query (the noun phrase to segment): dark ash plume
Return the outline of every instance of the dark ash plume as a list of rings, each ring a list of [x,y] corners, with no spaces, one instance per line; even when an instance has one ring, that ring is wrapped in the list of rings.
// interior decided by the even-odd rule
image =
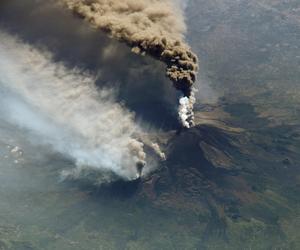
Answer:
[[[126,43],[131,47],[133,52],[144,55],[147,54],[164,62],[167,66],[166,74],[172,81],[176,89],[181,90],[186,99],[181,100],[179,111],[180,120],[185,127],[190,127],[193,123],[193,114],[192,107],[194,103],[193,90],[192,86],[196,79],[196,74],[198,69],[197,58],[188,45],[184,41],[185,24],[180,11],[172,1],[168,0],[161,1],[159,0],[144,0],[140,1],[128,0],[121,1],[115,0],[61,0],[70,9],[76,14],[85,19],[95,27]]]

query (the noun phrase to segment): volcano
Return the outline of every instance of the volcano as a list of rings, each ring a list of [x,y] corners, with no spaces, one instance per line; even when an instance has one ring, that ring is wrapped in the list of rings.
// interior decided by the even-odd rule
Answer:
[[[64,1],[5,0],[0,3],[0,225],[0,249],[246,249],[299,249],[300,134],[299,125],[299,50],[300,18],[298,1],[235,1],[231,0],[149,1],[76,0]],[[185,50],[178,56],[173,48]],[[200,59],[199,73],[196,72],[198,63],[196,58]]]

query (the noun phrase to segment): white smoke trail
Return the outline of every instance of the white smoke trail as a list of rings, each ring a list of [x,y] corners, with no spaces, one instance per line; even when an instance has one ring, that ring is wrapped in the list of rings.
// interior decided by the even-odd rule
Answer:
[[[50,55],[20,42],[5,33],[0,33],[0,113],[0,117],[26,130],[31,139],[36,143],[51,145],[53,149],[74,159],[78,168],[74,171],[65,174],[73,174],[80,175],[80,172],[88,168],[110,171],[123,178],[128,180],[136,178],[137,172],[136,165],[145,163],[145,154],[143,150],[143,143],[136,141],[133,136],[139,129],[134,123],[132,114],[114,101],[112,91],[106,90],[96,90],[93,77],[76,69],[71,70],[60,63],[53,62]]]

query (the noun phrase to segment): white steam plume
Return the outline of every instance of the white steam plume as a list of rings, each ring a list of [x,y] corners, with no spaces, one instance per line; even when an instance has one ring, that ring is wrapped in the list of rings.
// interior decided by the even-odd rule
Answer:
[[[189,128],[193,126],[194,124],[194,115],[193,108],[196,101],[194,94],[194,90],[193,90],[189,98],[187,97],[181,97],[179,100],[179,105],[178,112],[180,120],[184,127]]]
[[[137,166],[144,166],[146,158],[143,148],[143,143],[134,139],[134,134],[140,130],[133,121],[133,115],[114,101],[112,91],[95,89],[93,77],[76,69],[71,70],[60,63],[53,62],[50,55],[23,43],[5,33],[0,32],[0,118],[25,129],[33,142],[49,145],[56,151],[68,156],[75,160],[78,169],[63,174],[67,176],[71,174],[79,176],[81,172],[90,169],[111,172],[127,180],[135,179],[138,173]]]

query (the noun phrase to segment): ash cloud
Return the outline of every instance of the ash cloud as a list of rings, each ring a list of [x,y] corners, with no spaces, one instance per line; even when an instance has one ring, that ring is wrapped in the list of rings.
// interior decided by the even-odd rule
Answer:
[[[188,98],[192,97],[187,106],[192,107],[194,102],[192,86],[196,79],[196,75],[198,67],[197,62],[197,57],[191,50],[184,40],[185,27],[183,15],[175,3],[169,0],[156,0],[144,1],[127,0],[123,1],[113,0],[59,0],[63,3],[77,15],[85,19],[93,26],[103,31],[108,33],[113,37],[128,44],[132,49],[132,51],[138,54],[147,54],[164,62],[167,66],[166,74],[171,80],[176,88],[182,92],[184,96]],[[188,127],[193,126],[193,112],[187,112],[182,116],[183,112],[179,112],[180,120],[183,126]]]
[[[149,126],[158,129],[177,129],[179,125],[177,115],[177,102],[179,94],[172,86],[171,82],[165,75],[164,67],[163,63],[148,56],[135,55],[127,45],[110,38],[105,34],[94,29],[87,23],[77,18],[70,12],[54,3],[57,1],[43,1],[28,0],[24,1],[14,0],[4,0],[0,2],[0,28],[2,27],[10,33],[16,34],[28,43],[43,50],[45,48],[52,52],[54,61],[62,61],[71,68],[78,67],[92,72],[96,77],[96,85],[101,88],[106,87],[114,89],[117,101],[122,103],[130,110],[136,114],[136,119],[145,123]]]
[[[184,84],[179,88],[185,95],[180,95],[172,86],[170,78],[175,85],[181,82],[166,76],[164,62],[170,68],[167,61],[161,55],[153,54],[153,48],[130,44],[121,38],[115,39],[93,28],[73,15],[55,1],[15,0],[2,0],[0,4],[0,28],[23,39],[20,43],[5,33],[1,33],[2,59],[1,88],[2,94],[2,117],[23,128],[34,143],[49,144],[55,150],[74,159],[77,163],[77,168],[62,172],[64,178],[78,178],[78,176],[92,176],[105,181],[114,179],[116,175],[129,180],[141,174],[148,174],[156,165],[158,160],[164,160],[166,157],[157,144],[145,138],[145,131],[159,128],[170,129],[178,128],[177,111],[180,115],[180,122],[188,128],[192,123],[194,98],[191,86],[188,87],[189,91],[184,91]],[[154,36],[161,34],[160,39],[166,36],[167,46],[176,44],[181,48],[191,49],[184,43],[184,23],[181,15],[178,21],[176,14],[182,11],[169,1],[166,6],[169,6],[174,19],[167,19],[162,24],[165,30],[159,31],[159,19],[156,24],[157,32]],[[101,170],[100,178],[89,170]],[[179,64],[180,56],[176,56],[172,64]],[[173,20],[179,23],[174,33]],[[144,168],[142,172],[137,171],[136,165]],[[132,49],[139,52],[143,56],[132,53]],[[152,152],[157,155],[152,159]],[[127,43],[121,43],[117,40],[125,41]],[[72,95],[77,101],[72,101]],[[125,133],[125,139],[120,132]],[[170,34],[165,33],[169,28]],[[59,110],[62,106],[66,110]],[[139,136],[141,129],[143,136]],[[76,95],[81,96],[78,100]],[[178,98],[180,103],[178,108]]]

